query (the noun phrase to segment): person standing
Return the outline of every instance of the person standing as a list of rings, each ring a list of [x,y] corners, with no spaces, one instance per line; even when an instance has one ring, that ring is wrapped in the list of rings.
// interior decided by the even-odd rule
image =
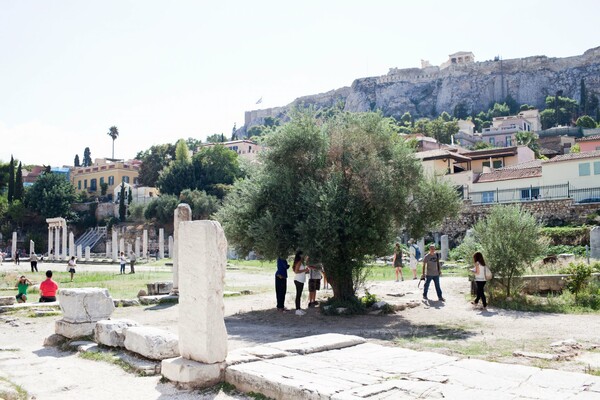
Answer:
[[[308,286],[309,290],[309,300],[308,307],[315,307],[320,303],[316,299],[316,295],[318,290],[320,290],[320,287],[322,275],[322,265],[309,265],[309,282]]]
[[[76,261],[75,256],[72,256],[68,262],[68,272],[70,273],[71,283],[73,280],[74,275],[76,272]]]
[[[284,259],[279,257],[277,260],[277,268],[275,276],[275,286],[277,305],[277,310],[282,312],[286,310],[284,305],[286,292],[287,292],[287,277],[288,279],[287,271],[290,266],[288,262]]]
[[[395,243],[394,253],[393,260],[393,265],[395,268],[396,282],[399,282],[399,276],[403,282],[404,278],[403,280],[402,266],[403,268],[402,259],[402,251],[401,247],[399,243]]]
[[[38,302],[56,302],[56,293],[58,289],[58,286],[56,282],[52,280],[53,274],[51,270],[47,270],[46,275],[47,279],[42,282],[39,289],[41,296]]]
[[[414,239],[411,238],[409,241],[409,266],[412,272],[413,276],[413,280],[417,280],[417,261],[418,263],[417,255],[417,251],[416,246],[414,242]]]
[[[296,288],[295,308],[296,308],[295,314],[301,316],[306,314],[300,307],[301,299],[302,292],[308,270],[302,262],[302,252],[298,251],[295,256],[293,264],[293,269],[295,273],[294,283]]]
[[[435,251],[435,245],[431,244],[429,247],[429,253],[424,256],[423,260],[423,264],[422,273],[425,277],[425,282],[424,286],[423,299],[428,300],[427,296],[430,283],[433,281],[435,286],[436,291],[438,298],[438,300],[444,302],[445,300],[442,295],[442,292],[439,279],[441,274],[440,257]]]
[[[126,258],[124,252],[121,252],[120,255],[120,274],[125,274]]]
[[[477,305],[480,299],[482,300],[483,310],[486,310],[487,302],[485,294],[484,289],[486,282],[485,272],[487,267],[483,256],[481,252],[476,252],[473,256],[474,268],[470,270],[475,273],[476,292],[477,296],[475,300],[471,304]]]
[[[19,250],[16,250],[15,253],[14,258],[14,262],[16,265],[20,265],[20,257]]]
[[[130,257],[129,255],[130,263],[130,274],[134,274],[135,273],[135,269],[134,266],[137,258],[134,252],[132,251],[130,251]]]
[[[32,282],[24,276],[21,276],[16,286],[18,290],[18,294],[16,295],[16,299],[18,303],[25,303],[27,299],[27,290],[30,285],[32,285]]]
[[[34,251],[30,255],[31,272],[38,272],[37,264],[38,260],[37,256]]]

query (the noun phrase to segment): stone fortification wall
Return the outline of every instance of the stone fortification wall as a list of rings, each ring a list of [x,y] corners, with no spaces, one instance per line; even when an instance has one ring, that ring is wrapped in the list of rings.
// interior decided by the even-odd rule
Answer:
[[[600,204],[576,204],[570,199],[565,200],[556,200],[534,201],[525,202],[521,203],[522,207],[533,214],[542,224],[550,226],[575,225],[580,225],[586,223],[589,215],[594,213],[600,210]],[[486,216],[494,205],[474,205],[467,201],[464,204],[462,211],[456,219],[445,221],[439,232],[449,235],[451,243],[451,247],[455,247],[460,244],[465,234],[467,229],[472,228],[475,223]]]
[[[285,115],[290,107],[298,103],[312,104],[318,107],[329,107],[339,100],[345,101],[345,111],[362,112],[379,109],[387,116],[399,117],[408,110],[413,116],[423,116],[434,117],[443,111],[452,113],[456,105],[463,103],[469,111],[476,112],[487,110],[490,104],[496,101],[503,101],[509,94],[519,103],[532,105],[540,108],[545,106],[545,97],[561,90],[564,96],[580,99],[580,81],[584,78],[588,91],[600,94],[600,47],[586,51],[583,55],[564,58],[552,58],[544,56],[535,56],[519,59],[477,62],[464,64],[455,64],[443,69],[435,67],[400,69],[392,68],[387,75],[357,79],[351,86],[321,94],[299,98],[288,106],[262,110],[248,111],[246,117],[246,127],[261,123],[265,116],[276,116],[285,120]]]

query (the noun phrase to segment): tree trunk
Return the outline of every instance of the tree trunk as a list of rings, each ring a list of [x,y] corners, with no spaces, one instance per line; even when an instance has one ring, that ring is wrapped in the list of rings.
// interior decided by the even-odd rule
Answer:
[[[352,275],[351,273],[347,274],[339,273],[337,274],[332,274],[330,279],[330,275],[327,275],[328,281],[331,285],[333,290],[335,300],[344,301],[349,301],[355,298],[355,294],[353,284]]]

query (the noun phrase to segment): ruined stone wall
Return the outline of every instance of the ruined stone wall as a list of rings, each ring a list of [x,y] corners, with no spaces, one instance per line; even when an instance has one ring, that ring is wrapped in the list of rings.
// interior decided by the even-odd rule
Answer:
[[[600,204],[575,204],[571,198],[564,200],[556,200],[532,201],[520,203],[524,209],[531,213],[543,224],[548,226],[579,225],[586,223],[588,220],[588,216],[600,210]],[[469,201],[465,201],[461,212],[457,218],[452,220],[446,220],[439,231],[449,236],[451,244],[451,248],[458,246],[461,242],[466,232],[466,230],[472,228],[475,223],[486,216],[494,205],[474,205]]]

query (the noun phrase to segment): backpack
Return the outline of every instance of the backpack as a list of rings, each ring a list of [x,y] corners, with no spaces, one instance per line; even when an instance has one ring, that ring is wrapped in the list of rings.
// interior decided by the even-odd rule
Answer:
[[[419,247],[415,245],[413,245],[413,246],[415,250],[415,257],[417,261],[421,259],[421,253]]]
[[[485,278],[487,282],[493,278],[493,274],[489,267],[488,266],[484,266],[485,270]]]

